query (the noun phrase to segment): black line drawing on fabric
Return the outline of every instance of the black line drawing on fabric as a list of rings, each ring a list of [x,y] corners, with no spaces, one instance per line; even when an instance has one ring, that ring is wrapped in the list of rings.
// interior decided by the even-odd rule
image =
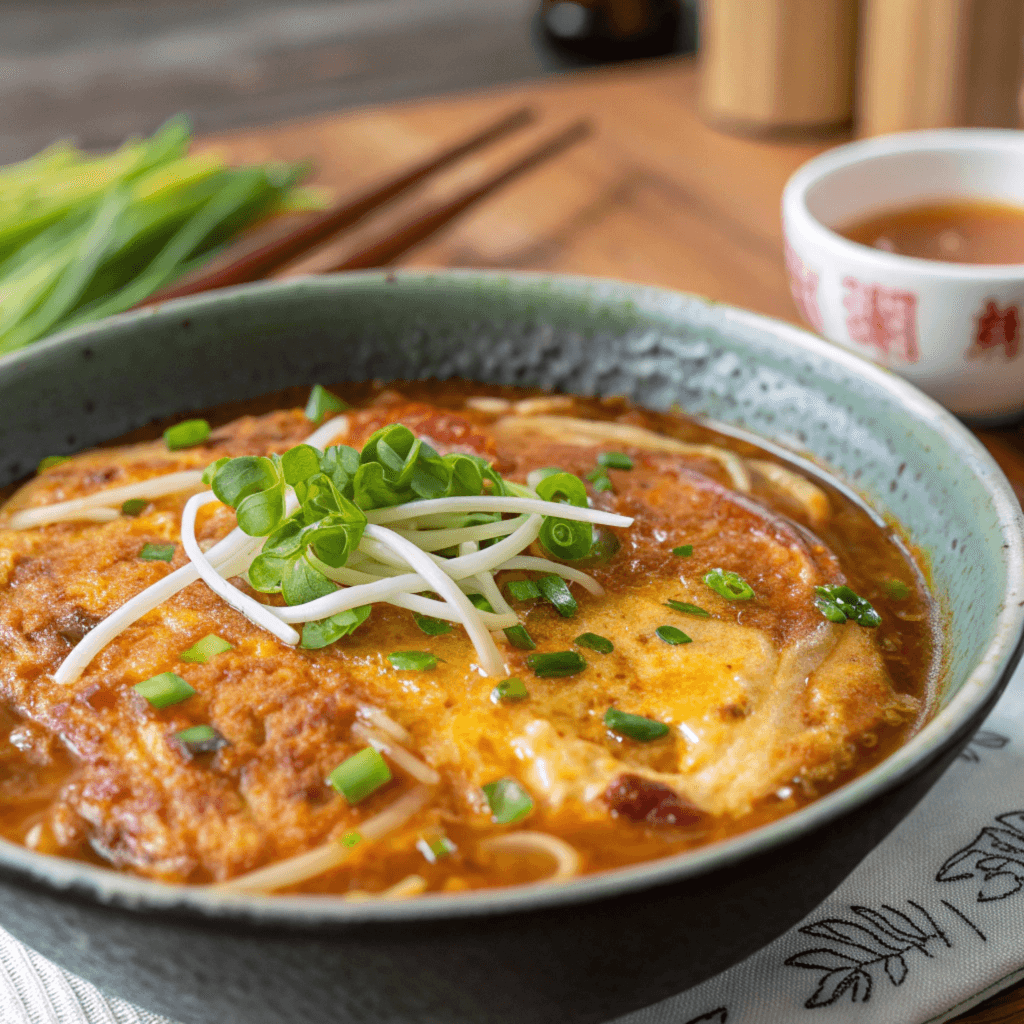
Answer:
[[[1010,738],[990,730],[980,729],[970,740],[958,756],[959,759],[972,763],[978,763],[981,759],[981,750],[1000,750],[1009,744]]]
[[[966,924],[980,937],[983,942],[988,942],[987,937],[983,931],[958,908],[944,899],[939,902]]]
[[[710,1011],[697,1017],[689,1019],[685,1024],[727,1024],[728,1016],[728,1008],[723,1006]]]
[[[1024,889],[1024,811],[1015,811],[996,816],[995,820],[1001,827],[986,826],[972,842],[955,853],[944,862],[934,878],[939,882],[951,882],[972,878],[982,880],[975,899],[980,903],[1005,899]]]
[[[852,1002],[868,1002],[882,971],[894,988],[902,985],[908,974],[907,954],[915,950],[927,958],[934,957],[928,946],[940,944],[952,948],[952,941],[934,919],[919,903],[908,899],[906,913],[884,903],[879,910],[853,905],[850,909],[855,917],[822,919],[800,928],[801,933],[827,941],[831,945],[805,950],[786,959],[785,965],[821,972],[817,989],[804,1004],[807,1009],[831,1006],[848,993]]]

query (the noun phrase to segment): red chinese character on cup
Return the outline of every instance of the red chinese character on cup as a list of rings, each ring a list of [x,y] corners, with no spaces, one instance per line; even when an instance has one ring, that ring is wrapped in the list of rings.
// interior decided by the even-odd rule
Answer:
[[[917,362],[920,357],[916,334],[916,312],[917,298],[914,293],[876,284],[865,284],[852,277],[843,279],[843,286],[848,290],[843,302],[847,310],[846,325],[852,340],[876,349],[886,357],[896,356],[908,363]]]
[[[1019,350],[1020,338],[1020,319],[1018,305],[1010,304],[1002,311],[994,300],[989,300],[976,318],[976,330],[972,346],[968,351],[968,356],[977,356],[985,351],[1002,347],[1008,359],[1016,356]]]
[[[800,313],[806,322],[818,333],[823,332],[823,323],[817,300],[817,294],[819,275],[808,267],[787,241],[785,247],[785,262],[789,277],[792,296]]]

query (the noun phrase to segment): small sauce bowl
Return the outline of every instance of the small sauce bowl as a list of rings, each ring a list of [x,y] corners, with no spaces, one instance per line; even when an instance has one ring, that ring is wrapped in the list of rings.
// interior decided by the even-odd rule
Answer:
[[[787,268],[794,300],[804,320],[825,338],[900,373],[959,416],[987,423],[1008,422],[1024,413],[1024,245],[1020,264],[967,264],[921,259],[876,249],[844,238],[836,230],[876,213],[940,201],[985,200],[1024,208],[1024,132],[1009,130],[948,129],[895,134],[842,145],[802,165],[786,183],[782,203]]]

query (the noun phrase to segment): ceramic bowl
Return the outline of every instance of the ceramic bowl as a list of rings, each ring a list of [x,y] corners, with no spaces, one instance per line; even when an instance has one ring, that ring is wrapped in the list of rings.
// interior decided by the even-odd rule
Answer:
[[[43,455],[79,450],[169,414],[317,381],[460,376],[486,382],[539,386],[584,394],[620,394],[659,410],[674,405],[827,467],[885,516],[900,523],[928,566],[944,620],[943,669],[931,722],[877,768],[783,820],[725,842],[672,858],[571,881],[388,903],[351,903],[327,897],[247,897],[154,883],[0,842],[0,922],[29,945],[117,995],[190,1024],[421,1024],[530,1024],[605,1021],[678,992],[755,951],[808,913],[915,804],[979,725],[1015,664],[1024,615],[1024,523],[1008,484],[984,449],[952,416],[903,380],[791,326],[675,293],[602,281],[522,275],[398,272],[321,278],[237,289],[172,303],[70,332],[0,361],[0,481],[24,476]]]
[[[806,323],[826,338],[886,366],[912,381],[958,415],[985,422],[1008,421],[1024,413],[1024,318],[1024,251],[1020,265],[976,265],[932,261],[886,252],[845,239],[835,229],[873,214],[935,200],[966,199],[993,200],[1024,208],[1024,131],[952,129],[886,135],[837,147],[803,165],[786,184],[782,204],[787,266],[794,299]]]

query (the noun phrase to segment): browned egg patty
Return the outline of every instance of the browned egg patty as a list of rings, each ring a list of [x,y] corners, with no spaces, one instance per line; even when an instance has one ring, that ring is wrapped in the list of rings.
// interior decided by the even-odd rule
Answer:
[[[496,679],[483,675],[463,629],[426,636],[408,611],[379,603],[356,633],[320,651],[288,647],[229,607],[199,581],[118,635],[71,685],[57,685],[52,675],[82,635],[126,601],[187,561],[178,542],[185,494],[156,499],[139,515],[101,523],[63,523],[19,531],[0,528],[0,694],[19,721],[18,770],[52,756],[54,736],[73,754],[73,768],[48,804],[33,841],[38,848],[76,856],[88,847],[109,864],[160,879],[198,882],[227,879],[343,835],[418,784],[393,763],[394,781],[353,808],[324,781],[333,768],[364,746],[374,727],[365,709],[380,709],[407,732],[405,746],[440,775],[440,785],[412,829],[458,822],[482,834],[494,828],[481,786],[500,778],[517,778],[535,802],[525,828],[564,835],[609,818],[677,826],[742,815],[802,773],[847,767],[853,740],[916,710],[916,701],[894,690],[870,630],[827,622],[814,606],[814,587],[845,581],[835,556],[811,533],[737,490],[728,461],[627,436],[614,447],[632,457],[632,470],[608,469],[612,489],[592,494],[594,506],[636,518],[632,528],[610,530],[620,545],[609,561],[583,565],[606,589],[599,598],[573,585],[578,612],[564,619],[549,602],[511,602],[540,651],[581,650],[588,667],[568,678],[538,678],[526,664],[527,653],[494,634],[510,674],[525,680],[530,699],[504,705],[490,698]],[[462,413],[393,397],[348,415],[345,442],[357,448],[381,424],[401,421],[443,453],[460,450],[491,458],[509,479],[524,481],[528,470],[553,464],[583,476],[608,445],[570,416]],[[224,455],[280,453],[309,435],[310,424],[298,409],[236,420],[196,447],[172,453],[159,441],[89,452],[46,471],[18,492],[0,516],[1,528],[14,510],[45,505],[176,470],[202,467]],[[131,687],[167,670],[185,677],[197,695],[171,707],[155,709]],[[649,744],[610,733],[602,718],[609,707],[666,723],[670,734]],[[191,756],[173,735],[197,724],[212,724],[228,742],[213,755]],[[752,601],[728,601],[703,583],[704,574],[716,568],[739,573],[755,592]],[[199,517],[198,538],[206,548],[235,526],[232,510],[214,505]],[[179,654],[212,632],[234,648],[204,664],[184,664]],[[442,659],[431,671],[396,671],[385,655],[402,650],[430,651]],[[138,559],[146,542],[177,544],[171,563]],[[573,645],[586,631],[614,641],[608,655]],[[691,643],[667,644],[655,631],[668,624],[685,632]],[[693,603],[709,613],[707,618],[667,608],[667,600]],[[694,546],[690,558],[671,553],[684,543]],[[499,575],[499,585],[531,573]],[[265,601],[237,577],[233,585]],[[356,871],[346,886],[368,884]]]

